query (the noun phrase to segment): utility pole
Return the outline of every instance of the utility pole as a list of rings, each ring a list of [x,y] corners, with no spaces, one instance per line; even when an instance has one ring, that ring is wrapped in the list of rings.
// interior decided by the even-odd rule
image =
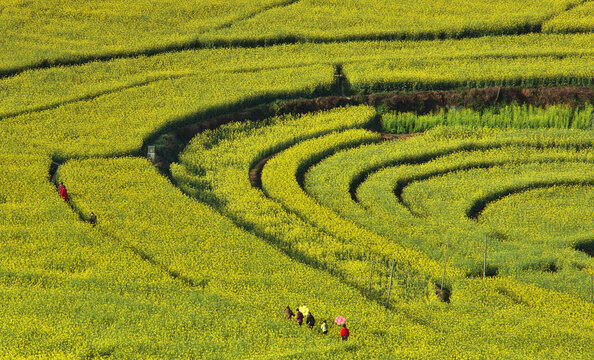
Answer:
[[[594,275],[592,274],[590,274],[590,302],[594,302]]]
[[[450,244],[449,238],[446,247],[445,255],[444,260],[444,265],[442,278],[441,283],[441,290],[443,291],[444,284],[446,275],[446,268],[448,255],[449,247],[449,242]]]
[[[485,235],[484,249],[484,253],[483,270],[483,282],[486,276],[486,268],[487,250],[487,241],[488,237]]]
[[[369,294],[371,294],[372,284],[373,267],[373,262],[372,260],[370,267],[370,272],[369,283],[368,290]]]

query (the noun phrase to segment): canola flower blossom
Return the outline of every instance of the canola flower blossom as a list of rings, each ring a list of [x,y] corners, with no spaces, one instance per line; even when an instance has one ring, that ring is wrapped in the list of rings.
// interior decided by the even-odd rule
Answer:
[[[302,313],[303,313],[304,316],[308,316],[310,311],[308,307],[306,306],[302,306],[298,308],[300,309],[298,310]]]

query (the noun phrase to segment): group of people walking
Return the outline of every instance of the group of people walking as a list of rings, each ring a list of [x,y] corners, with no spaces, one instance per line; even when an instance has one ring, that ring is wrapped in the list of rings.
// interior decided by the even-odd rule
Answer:
[[[295,314],[288,305],[284,310],[285,318],[290,321],[294,316],[299,326],[302,326],[304,319],[307,326],[311,329],[313,329],[315,325],[315,319],[311,311],[308,311],[306,316],[300,310],[298,307]],[[349,329],[347,328],[345,324],[347,323],[343,324],[340,332],[340,336],[343,341],[346,341],[350,335]],[[320,330],[322,334],[328,334],[328,325],[325,319],[320,326]]]
[[[64,186],[63,182],[61,182],[57,189],[59,195],[64,201],[69,202],[69,198],[68,193],[65,186]],[[91,211],[88,221],[93,227],[95,227],[97,222],[97,216],[92,212]]]

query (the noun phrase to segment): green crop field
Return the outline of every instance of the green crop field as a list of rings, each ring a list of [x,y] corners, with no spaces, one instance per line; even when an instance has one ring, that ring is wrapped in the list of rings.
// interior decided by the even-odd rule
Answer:
[[[5,0],[0,5],[0,266],[0,359],[593,359],[594,352],[594,2],[581,0],[490,1],[248,0],[35,1]],[[284,318],[284,307],[307,306],[317,321],[313,329]],[[347,341],[341,341],[336,317],[344,316],[351,335]],[[70,198],[65,202],[56,189],[63,182]],[[319,331],[323,319],[330,325],[328,335]],[[97,217],[96,227],[87,220],[93,212]]]

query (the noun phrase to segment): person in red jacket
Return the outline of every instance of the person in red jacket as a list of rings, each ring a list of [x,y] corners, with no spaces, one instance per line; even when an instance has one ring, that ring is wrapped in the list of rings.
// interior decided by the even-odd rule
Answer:
[[[343,324],[342,328],[340,332],[341,339],[344,341],[346,341],[348,338],[350,334],[348,328],[347,329],[346,324]]]
[[[58,188],[59,195],[66,201],[70,200],[69,199],[66,188],[65,187],[63,184],[62,182]]]

